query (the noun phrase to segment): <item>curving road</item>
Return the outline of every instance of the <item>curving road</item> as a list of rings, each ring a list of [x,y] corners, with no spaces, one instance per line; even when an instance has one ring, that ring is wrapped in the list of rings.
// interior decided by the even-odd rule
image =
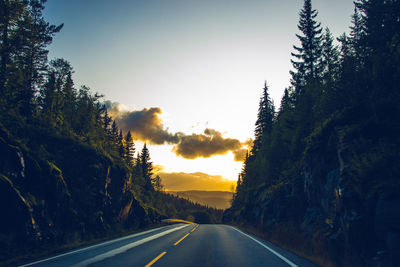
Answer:
[[[139,266],[189,266],[194,267],[199,266],[271,266],[275,267],[286,266],[298,266],[311,267],[315,265],[268,242],[262,240],[252,235],[247,234],[234,227],[225,225],[200,225],[178,224],[158,228],[94,245],[21,266],[49,266],[53,267],[66,266],[82,267],[87,266],[110,266],[114,267]]]

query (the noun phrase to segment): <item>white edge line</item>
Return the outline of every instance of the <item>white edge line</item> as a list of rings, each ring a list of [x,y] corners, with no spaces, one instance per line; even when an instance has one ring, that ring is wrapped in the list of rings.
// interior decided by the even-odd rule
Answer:
[[[247,234],[246,234],[240,230],[234,227],[231,227],[235,230],[246,236],[254,241],[265,248],[278,257],[292,267],[297,267],[299,266],[295,264],[280,254],[263,243],[254,238]]]
[[[133,234],[126,236],[120,238],[114,239],[97,244],[87,247],[75,250],[65,253],[48,258],[29,263],[22,265],[18,266],[21,267],[25,267],[29,266],[48,261],[61,257],[84,251],[98,247],[110,244],[127,239],[139,236],[153,232],[161,229],[166,227],[168,226],[164,226],[159,228],[151,229],[146,231]]]
[[[185,225],[167,230],[160,233],[155,234],[132,243],[130,243],[124,246],[111,250],[104,253],[77,263],[77,264],[72,265],[71,267],[83,267],[98,262],[125,252],[135,247],[148,242],[175,231],[179,230],[188,226],[188,225],[189,224]]]

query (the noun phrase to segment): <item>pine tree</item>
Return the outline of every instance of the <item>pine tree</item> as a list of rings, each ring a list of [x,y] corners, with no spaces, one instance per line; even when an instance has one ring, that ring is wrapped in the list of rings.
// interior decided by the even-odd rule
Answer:
[[[342,66],[344,62],[344,61],[352,55],[351,50],[351,43],[348,36],[347,37],[346,33],[343,33],[342,35],[337,38],[337,39],[340,44],[340,62]]]
[[[278,116],[291,106],[291,101],[288,88],[285,88],[284,93],[284,95],[282,97],[279,110]]]
[[[121,158],[125,158],[125,155],[126,149],[124,145],[124,142],[122,130],[119,130],[118,139],[117,137],[117,142],[119,154]]]
[[[338,78],[339,60],[339,53],[338,48],[334,46],[333,41],[333,37],[329,29],[330,28],[326,28],[323,36],[322,45],[322,57],[323,77],[325,84],[327,83],[331,83]]]
[[[109,129],[112,119],[109,117],[107,109],[105,109],[104,114],[103,123],[103,127],[107,134],[111,133],[110,132],[110,129]],[[104,106],[103,107],[104,109]]]
[[[359,90],[363,89],[367,97],[365,101],[370,101],[376,115],[381,108],[387,106],[387,104],[378,104],[377,100],[398,103],[399,95],[399,87],[400,79],[398,73],[398,67],[400,64],[399,56],[400,46],[400,0],[360,0],[355,3],[361,15],[361,24],[364,36],[359,43],[359,47],[363,55],[360,66],[360,82],[366,81],[365,77],[370,78],[370,81],[361,85]]]
[[[257,119],[255,126],[255,137],[254,144],[252,150],[252,154],[255,156],[260,149],[262,145],[263,139],[267,137],[267,136],[271,131],[275,115],[275,109],[272,101],[269,95],[267,83],[265,82],[262,95],[260,99],[258,114]]]
[[[54,35],[61,30],[63,25],[56,26],[48,24],[44,19],[42,13],[44,6],[45,0],[17,1],[2,0],[0,2],[0,71],[0,99],[7,100],[4,104],[12,104],[8,106],[18,108],[23,115],[28,116],[32,115],[35,107],[35,95],[39,86],[43,84],[47,66],[47,57],[48,51],[46,48],[52,41]]]
[[[0,3],[0,69],[0,108],[8,109],[7,104],[10,104],[13,94],[10,82],[10,77],[13,70],[11,67],[12,59],[14,50],[15,50],[13,42],[15,37],[10,31],[13,27],[15,27],[27,3],[23,3],[16,1],[11,1],[1,0]]]
[[[57,74],[57,79],[59,83],[58,86],[61,86],[66,80],[69,74],[73,73],[74,72],[72,67],[70,63],[66,60],[62,58],[58,58],[50,61],[49,64],[48,70],[49,72],[53,72]]]
[[[55,73],[49,73],[48,78],[46,83],[41,89],[39,93],[39,98],[38,98],[41,109],[42,117],[45,123],[50,126],[54,126],[53,124],[55,120],[54,116],[55,114],[56,102],[56,80]]]
[[[350,34],[350,38],[349,38],[355,52],[355,53],[359,53],[358,49],[357,49],[362,38],[364,34],[364,26],[363,24],[361,15],[357,7],[357,5],[355,5],[354,12],[351,20],[352,26],[350,26],[350,30],[351,30]]]
[[[64,105],[63,111],[64,115],[64,119],[67,123],[68,127],[71,128],[72,126],[76,110],[76,106],[75,106],[77,94],[72,77],[72,73],[68,73],[66,79],[64,83],[63,89]]]
[[[44,7],[45,0],[30,0],[25,12],[23,12],[21,17],[17,24],[16,34],[20,36],[17,51],[15,56],[15,60],[19,78],[16,79],[18,85],[17,92],[17,101],[18,101],[21,113],[26,116],[30,116],[33,111],[34,97],[38,87],[42,84],[47,68],[47,57],[48,51],[46,48],[52,41],[54,35],[61,30],[63,26],[62,24],[58,26],[52,25],[45,21],[42,14]]]
[[[365,39],[365,31],[363,19],[359,11],[359,8],[355,4],[354,12],[351,18],[352,25],[350,27],[350,33],[348,38],[349,48],[349,52],[350,56],[354,58],[354,67],[358,71],[364,63],[365,57],[367,54],[363,43]]]
[[[138,152],[136,157],[134,161],[134,174],[136,178],[143,178],[142,168],[141,159],[141,154]],[[141,185],[144,186],[144,183]]]
[[[359,0],[355,2],[357,9],[360,13],[360,26],[366,36],[363,39],[363,46],[369,48],[365,51],[369,54],[389,48],[387,47],[392,41],[394,36],[399,34],[400,22],[400,5],[399,0],[392,0],[388,1],[380,0]]]
[[[246,180],[248,173],[249,175],[249,165],[250,163],[249,154],[250,153],[246,152],[245,160],[244,160],[242,168],[238,178],[238,182],[237,184],[238,186],[244,184],[242,183]]]
[[[150,156],[149,151],[146,144],[144,144],[143,148],[140,155],[140,161],[143,178],[144,178],[145,182],[144,188],[149,191],[150,191],[154,190],[153,185],[153,166],[151,161],[150,160]]]
[[[163,190],[163,186],[162,184],[161,177],[158,175],[156,175],[154,179],[152,181],[153,187],[156,191],[160,191]]]
[[[311,0],[305,0],[303,8],[300,13],[300,18],[298,28],[303,34],[303,35],[296,34],[302,46],[292,46],[298,53],[290,53],[297,60],[291,60],[295,71],[290,71],[292,78],[291,82],[297,93],[302,93],[307,81],[319,78],[321,70],[319,65],[321,56],[321,31],[322,33],[321,25],[314,20],[319,15],[317,11],[312,9]]]
[[[47,98],[46,102],[50,101],[53,103],[51,109],[47,108],[47,112],[51,112],[52,121],[59,126],[64,126],[71,127],[73,119],[75,115],[76,92],[72,78],[73,69],[70,63],[63,59],[57,59],[51,61],[48,68],[46,85],[40,89],[40,93],[41,97]],[[46,111],[46,107],[42,107],[42,111]],[[51,89],[49,87],[51,83]]]
[[[113,142],[116,143],[118,142],[118,132],[119,134],[118,128],[114,119],[111,127],[111,137]]]
[[[135,149],[134,143],[132,138],[131,133],[129,130],[125,138],[125,142],[126,144],[125,149],[126,149],[125,153],[125,157],[128,163],[128,164],[132,165],[134,159]]]

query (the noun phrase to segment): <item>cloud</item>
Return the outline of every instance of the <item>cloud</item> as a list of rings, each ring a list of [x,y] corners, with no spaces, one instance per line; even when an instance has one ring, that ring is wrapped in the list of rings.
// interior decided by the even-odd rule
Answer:
[[[246,154],[248,151],[248,149],[244,148],[242,149],[238,149],[233,151],[234,156],[234,160],[237,161],[244,161],[245,157],[246,159]]]
[[[162,120],[160,117],[162,110],[158,107],[146,108],[139,110],[128,111],[124,106],[117,103],[116,102],[106,101],[105,105],[110,115],[116,122],[117,126],[125,132],[130,131],[134,140],[139,140],[148,142],[152,144],[157,144],[159,145],[167,143],[173,144],[178,143],[179,139],[180,133],[171,134],[165,127]]]
[[[161,172],[157,174],[160,176],[165,189],[173,191],[192,190],[217,191],[231,191],[236,187],[236,182],[226,179],[219,175],[211,175],[204,173],[199,172],[195,173],[182,173],[184,172],[174,173]]]
[[[160,172],[162,172],[165,168],[164,166],[160,165],[154,165],[153,168],[153,172],[157,174]]]
[[[238,139],[230,138],[224,138],[221,132],[208,128],[201,134],[194,134],[188,135],[181,133],[172,133],[165,127],[161,118],[162,111],[160,107],[145,108],[141,110],[133,110],[129,111],[125,106],[116,102],[106,101],[104,103],[110,116],[116,121],[118,127],[125,132],[130,131],[134,140],[139,140],[159,145],[166,144],[174,144],[173,151],[176,155],[188,159],[195,159],[200,157],[207,158],[216,155],[225,155],[231,150],[235,157],[235,161],[242,161],[245,157],[246,152],[250,146],[251,138],[242,144]]]
[[[244,161],[247,153],[248,153],[250,147],[251,148],[253,145],[253,140],[251,139],[249,139],[242,143],[242,148],[232,151],[234,155],[234,160],[237,161]]]
[[[127,111],[128,110],[126,106],[117,102],[113,102],[109,100],[107,100],[103,102],[104,105],[107,110],[108,114],[109,115],[113,118],[119,117],[118,116],[119,114]]]
[[[234,153],[236,161],[241,161],[244,159],[247,149],[245,146],[247,146],[247,142],[243,143],[237,139],[229,138],[224,138],[221,133],[213,129],[206,128],[203,134],[181,135],[178,144],[173,148],[173,152],[177,155],[187,159],[194,159],[200,157],[207,158],[216,155],[222,155],[228,153],[230,150]]]

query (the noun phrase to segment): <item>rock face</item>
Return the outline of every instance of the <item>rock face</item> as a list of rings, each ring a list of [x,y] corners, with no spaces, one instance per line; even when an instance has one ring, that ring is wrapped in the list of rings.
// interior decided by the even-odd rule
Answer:
[[[159,214],[153,210],[145,209],[128,188],[132,185],[131,175],[127,169],[91,148],[71,139],[63,139],[59,137],[45,136],[40,132],[34,137],[37,141],[45,138],[45,142],[32,142],[28,148],[9,136],[6,131],[0,128],[0,208],[2,212],[2,218],[0,224],[0,262],[13,255],[21,254],[24,249],[28,252],[35,246],[38,250],[48,247],[100,237],[113,232],[122,227],[132,229],[144,226],[159,219]]]
[[[305,155],[303,168],[304,172],[304,187],[307,203],[307,209],[304,216],[303,228],[307,229],[306,233],[320,233],[319,239],[328,250],[338,266],[351,262],[354,264],[376,266],[396,266],[395,255],[399,255],[400,231],[400,196],[391,187],[396,188],[397,184],[390,181],[395,177],[386,177],[388,169],[394,170],[388,175],[393,175],[396,167],[392,168],[392,160],[396,160],[395,156],[388,155],[388,159],[375,159],[382,156],[382,152],[374,150],[381,145],[375,136],[365,135],[371,131],[365,131],[366,125],[356,129],[326,129],[326,132],[316,137],[318,141]],[[353,132],[357,130],[361,137],[354,138]]]
[[[309,138],[307,148],[301,161],[298,175],[289,181],[276,184],[254,192],[256,201],[248,204],[244,207],[233,207],[225,212],[224,217],[225,222],[233,222],[257,228],[269,238],[289,247],[296,249],[303,246],[302,253],[316,255],[327,260],[323,265],[346,266],[398,266],[396,257],[400,254],[400,204],[398,164],[392,164],[399,161],[399,153],[385,137],[382,133],[372,135],[370,128],[380,128],[369,123],[345,128],[336,127],[337,122],[327,125]]]

